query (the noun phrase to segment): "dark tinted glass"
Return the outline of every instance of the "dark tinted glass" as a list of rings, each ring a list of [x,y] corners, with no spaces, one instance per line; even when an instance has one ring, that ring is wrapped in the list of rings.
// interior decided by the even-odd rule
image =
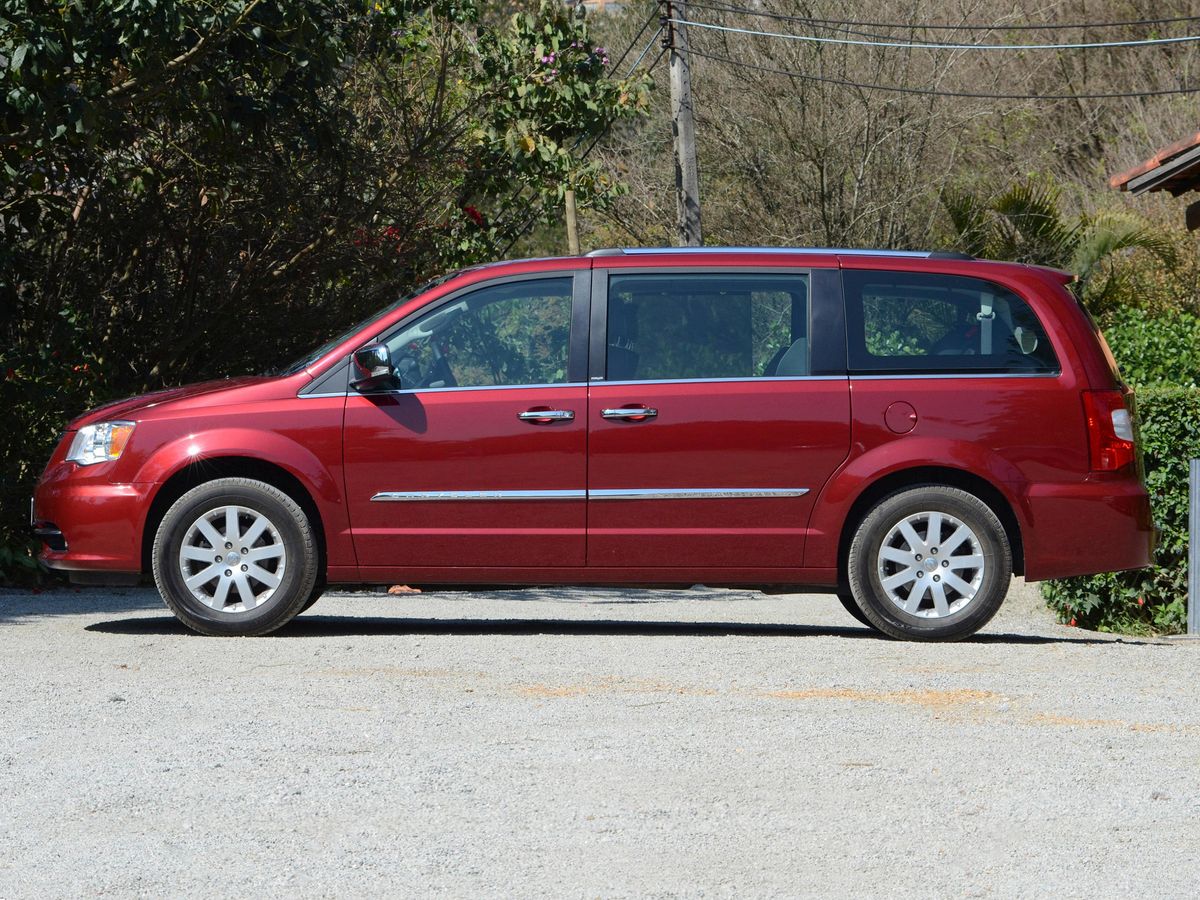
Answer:
[[[517,281],[480,289],[434,309],[389,338],[387,346],[404,388],[468,387],[566,383],[573,280],[567,277]]]
[[[1004,373],[1055,373],[1060,367],[1042,325],[1027,304],[1013,292],[990,282],[962,276],[868,271],[848,271],[843,273],[849,343],[849,364],[852,372],[888,372],[913,374],[967,372]]]
[[[808,278],[804,275],[736,275],[718,274],[613,275],[609,282],[606,375],[609,381],[802,376],[809,373],[808,322]]]

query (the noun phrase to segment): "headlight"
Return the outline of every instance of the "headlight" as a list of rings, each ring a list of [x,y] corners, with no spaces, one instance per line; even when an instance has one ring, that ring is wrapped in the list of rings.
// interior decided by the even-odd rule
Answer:
[[[118,459],[125,448],[135,426],[133,422],[118,421],[99,423],[82,427],[74,437],[66,457],[67,461],[73,461],[81,465],[89,465]]]

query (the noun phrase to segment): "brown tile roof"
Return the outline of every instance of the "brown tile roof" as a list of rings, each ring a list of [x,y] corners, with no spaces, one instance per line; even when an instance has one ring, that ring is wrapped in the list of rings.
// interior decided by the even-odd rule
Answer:
[[[1129,183],[1153,172],[1160,167],[1164,168],[1163,175],[1167,175],[1169,170],[1174,167],[1165,165],[1200,146],[1200,131],[1159,150],[1157,154],[1130,170],[1111,176],[1108,183],[1112,188],[1120,190],[1130,190]],[[1135,186],[1134,192],[1139,193],[1143,190],[1169,190],[1176,196],[1190,189],[1200,189],[1200,162],[1194,165],[1183,165],[1178,172],[1172,173],[1168,179],[1140,189]]]

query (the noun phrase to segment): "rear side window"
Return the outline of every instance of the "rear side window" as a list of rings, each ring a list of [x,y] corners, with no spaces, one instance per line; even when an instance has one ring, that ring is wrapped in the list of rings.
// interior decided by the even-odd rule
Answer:
[[[980,279],[950,275],[872,271],[847,271],[843,273],[849,344],[849,363],[852,373],[930,374],[935,373],[1046,374],[1059,372],[1059,365],[1042,325],[1028,305],[1011,290]]]
[[[808,276],[803,274],[769,275],[712,273],[708,274],[634,274],[610,276],[608,296],[606,376],[609,381],[779,377],[809,375],[808,316]]]

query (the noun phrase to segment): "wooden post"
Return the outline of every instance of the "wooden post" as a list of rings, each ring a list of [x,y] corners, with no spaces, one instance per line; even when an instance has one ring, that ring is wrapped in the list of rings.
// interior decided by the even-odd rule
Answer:
[[[677,239],[680,246],[702,246],[702,240],[698,173],[686,27],[670,20],[687,17],[686,3],[681,0],[662,0],[666,17],[666,36],[669,49],[670,92],[677,201]]]
[[[565,192],[565,213],[568,247],[569,254],[575,256],[580,254],[580,247],[578,235],[577,214],[574,188],[567,188]]]
[[[1189,637],[1200,637],[1200,459],[1190,459],[1189,464],[1189,532],[1187,632]]]

